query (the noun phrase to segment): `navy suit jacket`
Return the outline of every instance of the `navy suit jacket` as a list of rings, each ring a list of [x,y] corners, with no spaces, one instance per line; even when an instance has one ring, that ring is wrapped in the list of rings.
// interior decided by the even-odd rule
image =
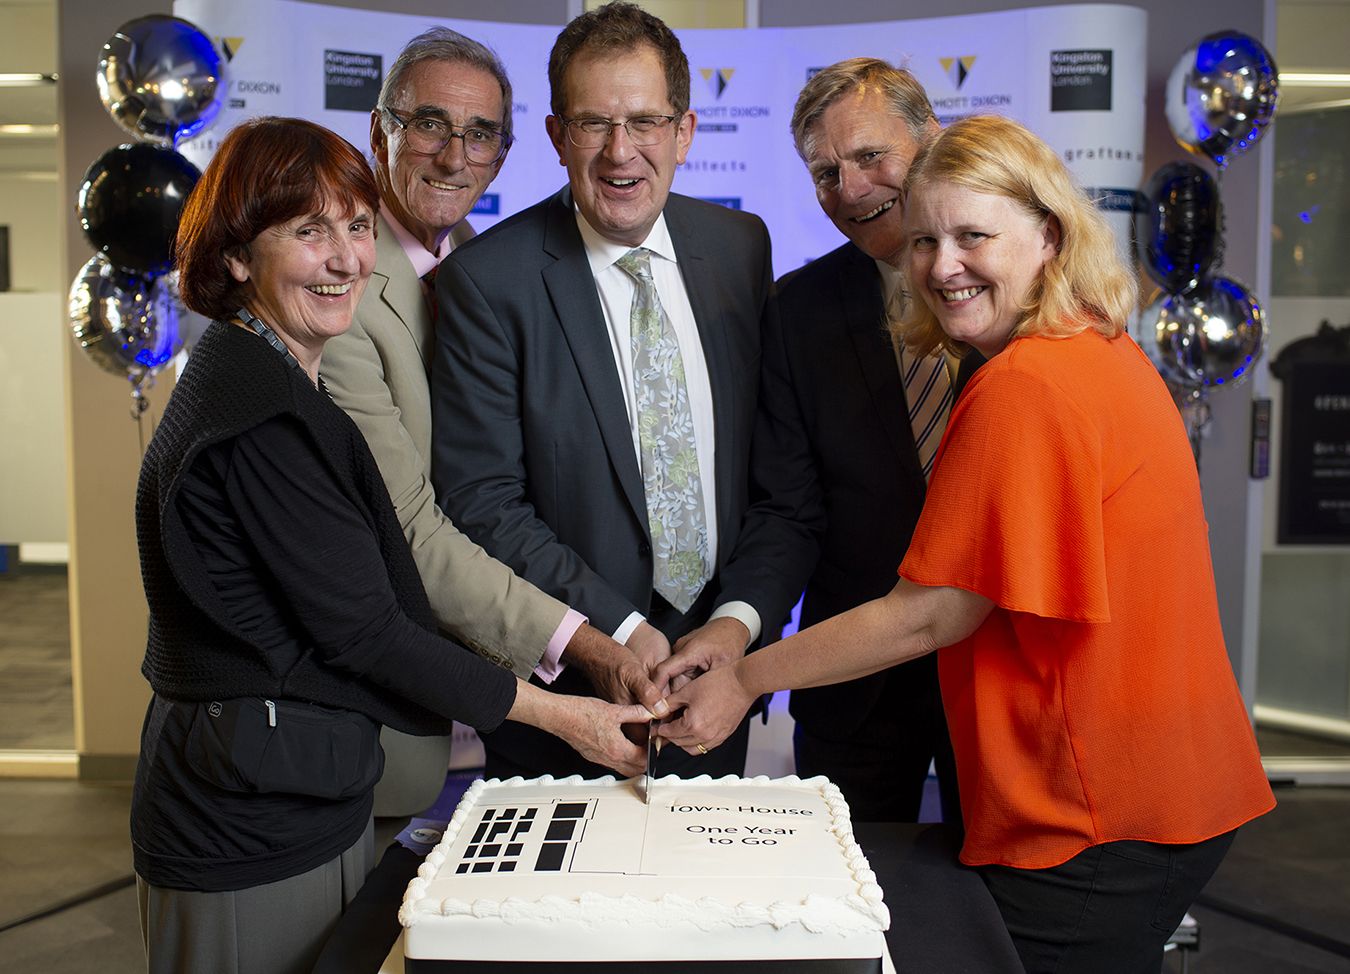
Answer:
[[[443,509],[466,534],[535,585],[587,615],[599,629],[611,633],[634,611],[647,614],[651,606],[653,565],[641,475],[596,286],[576,222],[570,190],[566,188],[455,249],[437,272],[437,293],[441,312],[433,377],[433,476]],[[750,448],[759,386],[761,332],[771,311],[772,277],[768,234],[758,217],[672,194],[664,211],[705,353],[713,397],[719,566],[738,545],[741,520],[751,496]],[[783,599],[756,583],[737,594],[754,605]],[[716,598],[701,601],[706,616]],[[686,618],[687,628],[704,621]]]
[[[770,568],[788,574],[787,587],[805,591],[800,625],[806,627],[890,592],[922,508],[926,487],[909,421],[904,389],[887,328],[881,277],[874,260],[850,243],[785,276],[777,285],[777,312],[763,338],[762,408],[756,439],[756,461],[773,490],[749,510],[741,537],[746,541],[727,568],[727,577],[739,579],[752,572],[765,551],[778,551]],[[794,718],[822,736],[837,739],[847,736],[877,703],[888,681],[885,672],[845,683],[792,693],[790,708]],[[914,694],[931,692],[933,660],[918,660],[899,669],[914,673]],[[983,359],[973,353],[963,362],[957,378],[958,389]]]

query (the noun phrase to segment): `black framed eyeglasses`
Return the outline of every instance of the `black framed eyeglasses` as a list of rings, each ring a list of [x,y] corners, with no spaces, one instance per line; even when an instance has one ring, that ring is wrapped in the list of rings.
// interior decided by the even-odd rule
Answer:
[[[476,165],[492,165],[499,161],[513,142],[513,138],[500,131],[476,126],[469,126],[458,129],[446,120],[433,115],[419,114],[406,117],[383,105],[380,109],[403,129],[408,144],[415,152],[431,155],[440,153],[453,138],[461,138],[466,159]]]
[[[661,115],[639,115],[619,122],[599,117],[586,117],[570,119],[560,119],[567,132],[569,141],[578,148],[598,148],[606,145],[615,127],[622,126],[633,143],[640,146],[656,145],[664,141],[672,130],[672,124],[683,117],[684,113]]]

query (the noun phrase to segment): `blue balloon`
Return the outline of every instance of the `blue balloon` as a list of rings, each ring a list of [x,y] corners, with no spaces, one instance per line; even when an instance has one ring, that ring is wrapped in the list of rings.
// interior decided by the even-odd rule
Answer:
[[[183,343],[179,324],[183,309],[176,291],[176,275],[150,276],[124,272],[115,267],[102,255],[95,255],[81,270],[72,285],[68,301],[68,315],[73,336],[92,362],[105,371],[130,380],[134,388],[156,373],[182,349]]]
[[[1143,313],[1142,324],[1145,331],[1145,350],[1168,382],[1182,389],[1210,389],[1238,383],[1250,375],[1264,348],[1265,336],[1264,313],[1256,299],[1241,283],[1224,276],[1204,280],[1194,291],[1184,295],[1158,294]]]
[[[1210,157],[1220,168],[1255,145],[1274,117],[1279,95],[1278,70],[1268,50],[1254,37],[1235,31],[1219,31],[1203,38],[1184,53],[1169,76],[1165,92],[1165,112],[1176,140],[1189,151]]]
[[[101,101],[116,124],[140,140],[171,146],[204,130],[218,116],[227,87],[222,56],[208,37],[190,22],[161,13],[135,19],[123,25],[103,46],[96,78]]]

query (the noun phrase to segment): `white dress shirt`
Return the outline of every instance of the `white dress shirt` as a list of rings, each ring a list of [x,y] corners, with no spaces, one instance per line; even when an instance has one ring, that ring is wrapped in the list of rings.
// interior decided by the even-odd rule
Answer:
[[[716,449],[712,392],[703,346],[663,213],[640,246],[652,252],[651,271],[659,300],[670,321],[680,348],[693,427],[707,527],[710,565],[716,566],[718,546],[715,465]],[[631,430],[635,458],[641,463],[631,345],[631,308],[635,287],[634,279],[614,263],[634,248],[607,240],[589,225],[580,211],[576,210],[577,223],[597,288]],[[749,628],[752,642],[758,638],[761,626],[758,612],[746,602],[730,602],[718,607],[712,617],[733,616]],[[644,617],[636,612],[629,616],[612,636],[623,643]]]

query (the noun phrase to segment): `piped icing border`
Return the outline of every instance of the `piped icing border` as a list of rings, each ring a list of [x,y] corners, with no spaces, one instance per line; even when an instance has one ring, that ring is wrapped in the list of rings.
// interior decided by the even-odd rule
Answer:
[[[563,922],[594,926],[619,922],[649,924],[665,927],[690,926],[706,931],[767,925],[780,929],[796,923],[812,933],[830,933],[846,936],[887,930],[891,920],[879,884],[854,836],[847,804],[839,789],[823,775],[804,780],[795,775],[772,779],[766,776],[680,779],[674,775],[661,779],[662,783],[693,787],[714,784],[731,787],[805,786],[817,789],[831,814],[829,830],[838,841],[858,889],[846,897],[810,896],[799,902],[784,901],[729,904],[708,896],[693,900],[668,894],[654,900],[628,895],[618,898],[586,891],[574,898],[545,896],[534,899],[513,896],[501,901],[481,898],[471,902],[455,898],[433,899],[428,886],[435,880],[453,842],[486,788],[550,785],[603,786],[615,784],[613,775],[591,780],[576,776],[557,779],[547,775],[534,779],[478,780],[468,788],[439,841],[408,885],[398,916],[404,928],[434,917],[496,918],[506,922]]]

